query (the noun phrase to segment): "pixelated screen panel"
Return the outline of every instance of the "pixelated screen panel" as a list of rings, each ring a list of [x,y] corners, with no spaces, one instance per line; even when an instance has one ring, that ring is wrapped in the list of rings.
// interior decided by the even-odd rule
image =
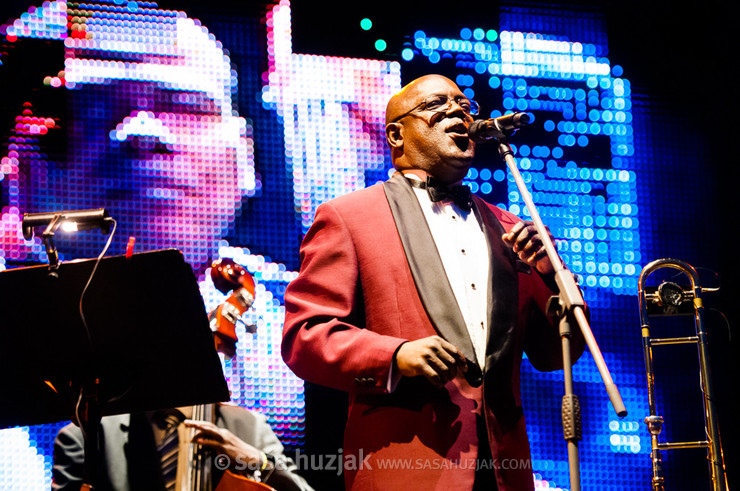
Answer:
[[[405,21],[399,50],[389,55],[369,22],[356,22],[357,37],[365,35],[373,47],[356,55],[317,53],[293,45],[293,24],[298,22],[287,1],[248,14],[223,7],[194,16],[150,2],[55,2],[25,7],[3,30],[0,75],[4,92],[1,161],[2,208],[0,266],[11,267],[47,260],[40,238],[25,240],[18,229],[22,212],[104,207],[120,222],[111,251],[121,254],[130,235],[136,237],[138,249],[178,247],[197,271],[208,310],[224,301],[207,274],[212,259],[229,256],[255,276],[257,299],[243,320],[257,329],[255,335],[238,325],[237,357],[223,363],[234,403],[263,412],[286,447],[299,448],[305,443],[306,427],[303,383],[288,370],[279,356],[285,286],[297,275],[297,246],[321,202],[387,178],[391,166],[384,138],[384,103],[414,73],[441,72],[454,79],[467,96],[481,102],[483,118],[525,110],[534,122],[512,140],[516,158],[542,217],[556,236],[565,264],[579,275],[600,344],[630,413],[620,421],[609,406],[591,357],[587,353],[573,369],[584,415],[584,441],[580,444],[582,479],[586,489],[644,489],[649,479],[649,437],[641,419],[648,413],[635,296],[640,268],[669,242],[678,253],[695,254],[694,244],[681,242],[679,233],[662,235],[654,227],[670,210],[657,202],[655,181],[665,179],[654,160],[669,159],[690,173],[697,166],[698,148],[674,142],[679,126],[670,116],[657,117],[648,93],[636,97],[629,78],[630,68],[610,62],[605,28],[597,13],[503,7],[486,23],[472,16],[454,27]],[[562,375],[536,372],[525,361],[522,380],[536,483],[543,488],[568,488],[567,456],[560,432],[559,407]],[[20,483],[49,488],[52,441],[61,424],[0,431],[0,450],[13,465],[0,470],[0,487],[14,489]],[[485,148],[464,181],[480,196],[527,219],[528,214],[517,188],[493,150]],[[96,256],[106,237],[89,231],[57,240],[62,259]],[[666,428],[666,439],[696,423],[695,418],[674,408],[683,394],[682,373],[668,379],[664,405],[678,420]],[[674,479],[703,484],[705,473],[702,464],[671,457]],[[696,175],[694,186],[708,188]]]

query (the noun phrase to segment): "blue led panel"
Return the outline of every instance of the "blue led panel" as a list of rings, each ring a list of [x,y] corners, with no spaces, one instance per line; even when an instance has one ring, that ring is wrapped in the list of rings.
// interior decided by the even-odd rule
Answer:
[[[528,112],[533,123],[510,139],[518,166],[542,218],[555,235],[560,254],[571,271],[576,273],[591,311],[592,328],[629,413],[626,419],[618,418],[611,407],[592,357],[587,352],[574,367],[575,390],[581,401],[584,435],[579,446],[583,489],[644,489],[650,481],[650,437],[642,420],[648,412],[636,300],[637,279],[644,264],[656,258],[655,225],[663,197],[655,197],[653,159],[656,148],[673,163],[696,169],[698,154],[670,148],[677,143],[668,136],[667,119],[656,118],[649,100],[633,105],[631,84],[623,68],[610,62],[604,25],[597,14],[563,9],[503,7],[499,25],[461,26],[457,37],[441,37],[420,25],[408,38],[401,52],[403,72],[407,67],[415,73],[442,72],[454,80],[466,95],[482,104],[482,117],[495,117],[514,112]],[[550,395],[563,393],[562,372],[540,373],[525,362],[522,367],[522,393],[531,444],[536,487],[566,489],[569,485],[568,459],[560,422],[560,398]],[[530,216],[512,176],[496,154],[483,152],[464,180],[474,192],[527,220]],[[695,428],[690,439],[702,439],[701,411],[671,410],[670,405],[680,403],[680,397],[668,398],[684,390],[687,377],[697,378],[697,370],[672,368],[677,377],[662,379],[673,430],[664,432],[661,441],[679,441],[673,436],[683,428]],[[707,476],[700,460],[686,461],[664,452],[664,458],[678,466],[672,477],[686,483],[707,483]],[[644,132],[636,135],[636,116]],[[679,123],[668,124],[678,133]]]

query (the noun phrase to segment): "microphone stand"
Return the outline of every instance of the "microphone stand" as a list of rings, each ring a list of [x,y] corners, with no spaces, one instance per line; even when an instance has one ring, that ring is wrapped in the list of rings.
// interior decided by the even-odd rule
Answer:
[[[619,417],[624,417],[628,414],[617,388],[612,379],[584,312],[585,303],[573,275],[565,269],[523,180],[516,164],[508,139],[517,129],[501,129],[497,124],[497,130],[490,133],[490,138],[496,139],[499,145],[499,153],[506,163],[515,181],[536,228],[543,242],[549,259],[555,270],[555,281],[559,288],[559,294],[552,297],[548,303],[548,314],[559,320],[560,335],[562,343],[564,379],[565,391],[562,404],[562,420],[564,435],[568,449],[571,491],[581,491],[579,466],[578,443],[581,438],[581,430],[580,405],[573,389],[572,364],[570,351],[571,325],[574,320],[580,328],[603,381],[611,403]]]

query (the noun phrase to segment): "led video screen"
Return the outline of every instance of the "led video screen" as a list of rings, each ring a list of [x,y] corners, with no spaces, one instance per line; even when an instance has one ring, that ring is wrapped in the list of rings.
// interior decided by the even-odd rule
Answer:
[[[312,446],[304,383],[285,366],[280,355],[285,289],[299,269],[298,247],[320,203],[388,178],[392,170],[384,129],[385,102],[404,84],[421,73],[441,73],[453,79],[468,97],[481,103],[483,119],[516,111],[529,113],[533,123],[511,139],[515,157],[542,217],[555,236],[564,262],[578,277],[591,313],[594,333],[630,414],[619,419],[609,404],[599,372],[588,352],[573,368],[582,410],[581,474],[585,489],[645,489],[650,478],[650,437],[643,422],[648,407],[636,296],[638,278],[644,265],[667,254],[716,268],[719,245],[700,241],[683,226],[712,230],[711,212],[673,202],[687,195],[713,198],[716,184],[711,173],[701,172],[703,142],[690,139],[684,119],[632,84],[629,60],[611,61],[604,17],[597,9],[504,5],[492,7],[482,16],[454,16],[446,25],[408,17],[396,30],[391,44],[376,16],[357,14],[345,28],[367,43],[363,50],[317,42],[315,49],[301,29],[305,5],[265,2],[241,7],[227,2],[213,7],[116,0],[75,2],[58,0],[39,3],[21,2],[0,31],[0,133],[0,269],[47,262],[42,238],[24,239],[20,227],[22,213],[103,207],[119,222],[109,253],[122,255],[132,236],[138,251],[177,247],[195,271],[208,311],[225,301],[208,274],[212,260],[229,257],[252,274],[256,284],[255,303],[238,326],[237,356],[223,363],[233,403],[262,412],[285,446],[296,452]],[[532,449],[533,478],[539,489],[568,489],[568,459],[559,419],[563,372],[539,373],[525,360],[522,367],[522,395]],[[46,489],[50,484],[53,438],[64,423],[0,430],[0,461],[14,463],[0,468],[0,489]],[[665,372],[664,411],[674,417],[663,438],[702,437],[700,394],[686,389],[685,377],[696,377],[693,359],[676,367],[659,364]],[[479,196],[526,219],[530,217],[512,177],[491,146],[483,150],[463,182]],[[88,231],[56,238],[61,260],[98,256],[107,237]],[[707,478],[704,462],[693,459],[667,458],[672,478],[701,487]],[[717,278],[708,272],[703,276],[712,287]]]

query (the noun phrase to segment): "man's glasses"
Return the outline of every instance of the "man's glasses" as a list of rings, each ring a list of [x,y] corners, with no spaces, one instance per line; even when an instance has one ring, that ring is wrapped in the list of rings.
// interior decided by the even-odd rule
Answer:
[[[467,116],[473,116],[478,115],[479,111],[479,106],[477,102],[462,96],[458,96],[451,98],[445,95],[435,95],[428,97],[416,106],[399,116],[393,119],[392,122],[396,122],[417,110],[424,110],[437,113],[449,110],[453,103],[457,104]]]

